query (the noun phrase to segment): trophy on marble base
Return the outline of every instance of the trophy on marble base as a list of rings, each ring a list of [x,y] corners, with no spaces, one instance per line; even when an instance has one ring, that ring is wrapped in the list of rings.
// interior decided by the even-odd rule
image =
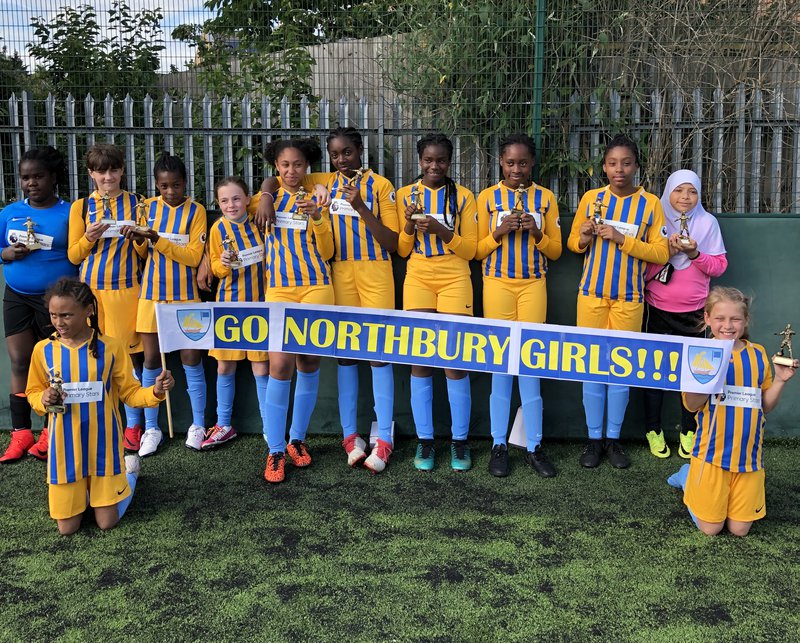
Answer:
[[[411,220],[424,220],[428,217],[424,212],[424,207],[421,198],[421,184],[418,180],[411,188],[410,199],[410,203],[414,208],[414,212],[411,216]]]
[[[299,201],[303,201],[307,200],[309,195],[302,185],[300,186],[295,193],[295,210],[292,215],[292,220],[303,221],[308,221],[309,215],[297,205]]]
[[[791,367],[794,363],[792,347],[792,335],[796,334],[789,322],[782,331],[774,333],[776,335],[782,336],[782,340],[778,351],[773,357],[772,361],[775,364]],[[788,356],[784,354],[784,352],[788,353]]]
[[[688,224],[689,218],[687,212],[681,212],[680,217],[676,220],[680,225],[680,240],[681,244],[689,246],[691,244]]]
[[[520,216],[526,214],[523,203],[523,195],[527,192],[527,188],[520,184],[514,191],[515,195],[515,201],[514,206],[512,212]]]
[[[37,239],[34,230],[34,228],[38,225],[28,216],[25,223],[26,233],[25,239],[22,243],[30,250],[34,250],[41,249],[41,245]]]
[[[65,413],[66,409],[65,405],[63,403],[64,396],[63,385],[63,380],[59,371],[54,371],[49,379],[50,387],[54,389],[59,395],[60,402],[56,404],[48,405],[45,409],[47,413],[61,414]]]
[[[235,241],[226,235],[222,240],[222,246],[224,250],[228,252],[230,257],[229,264],[231,269],[240,269],[242,266],[235,243]]]

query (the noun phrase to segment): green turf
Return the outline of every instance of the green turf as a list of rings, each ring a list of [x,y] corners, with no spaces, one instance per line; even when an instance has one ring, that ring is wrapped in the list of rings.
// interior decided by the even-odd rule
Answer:
[[[265,446],[261,438],[248,436],[214,453],[189,453],[177,438],[145,462],[133,505],[117,529],[101,533],[88,518],[78,535],[60,538],[47,514],[43,464],[29,460],[0,468],[1,640],[14,640],[517,641],[546,640],[635,640],[639,641],[796,640],[800,627],[797,591],[800,511],[797,507],[800,447],[794,442],[767,445],[768,517],[746,538],[702,536],[689,521],[678,494],[663,481],[682,461],[656,461],[641,447],[631,448],[632,469],[617,472],[605,463],[597,470],[581,471],[577,463],[580,444],[547,445],[560,474],[553,480],[541,480],[523,466],[522,452],[512,450],[512,476],[497,480],[485,472],[490,444],[483,440],[474,445],[475,470],[465,474],[452,473],[439,441],[437,468],[430,475],[413,471],[413,441],[401,441],[389,467],[380,477],[347,468],[337,440],[314,436],[309,442],[315,460],[311,470],[288,469],[287,483],[272,487],[262,480]]]

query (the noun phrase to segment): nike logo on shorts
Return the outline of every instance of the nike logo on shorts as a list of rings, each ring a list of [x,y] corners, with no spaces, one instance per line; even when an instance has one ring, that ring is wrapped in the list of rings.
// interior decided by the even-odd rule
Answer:
[[[756,509],[755,508],[755,513],[759,513],[763,510],[764,506],[763,504],[762,506]]]
[[[122,490],[118,491],[117,490],[117,495],[122,495],[125,491],[124,487]]]

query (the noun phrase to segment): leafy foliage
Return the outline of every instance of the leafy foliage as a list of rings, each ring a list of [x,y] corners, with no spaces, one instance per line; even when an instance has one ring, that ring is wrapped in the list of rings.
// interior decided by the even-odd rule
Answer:
[[[160,54],[164,47],[160,22],[163,17],[160,9],[143,9],[134,13],[125,0],[114,0],[108,12],[108,28],[105,34],[93,5],[62,6],[54,18],[35,17],[32,21],[36,42],[29,45],[28,50],[38,63],[34,87],[37,94],[53,93],[60,95],[71,93],[79,98],[88,92],[101,97],[108,93],[118,99],[130,93],[133,97],[141,97],[155,88]]]

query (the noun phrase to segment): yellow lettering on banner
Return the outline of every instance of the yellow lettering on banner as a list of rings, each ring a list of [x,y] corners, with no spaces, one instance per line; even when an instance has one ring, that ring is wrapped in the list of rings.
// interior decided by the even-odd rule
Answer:
[[[562,370],[566,372],[586,373],[586,366],[584,360],[587,352],[585,346],[581,344],[573,342],[564,342],[562,346]]]
[[[303,319],[303,327],[301,328],[293,317],[285,316],[285,330],[284,343],[288,343],[291,334],[292,339],[298,344],[303,346],[307,344],[308,324],[308,319]]]
[[[415,327],[412,332],[412,356],[425,358],[432,357],[436,352],[435,340],[436,338],[436,332],[432,329],[421,327]]]
[[[439,358],[451,361],[459,358],[461,348],[462,336],[465,333],[456,332],[455,337],[455,346],[453,355],[449,355],[447,351],[447,347],[449,336],[449,332],[446,330],[440,330],[437,345]]]
[[[504,355],[510,343],[510,336],[507,336],[501,344],[498,336],[494,335],[489,335],[489,342],[491,350],[493,354],[493,362],[496,366],[502,364]]]
[[[486,336],[475,333],[466,333],[464,339],[464,361],[468,362],[473,361],[479,363],[486,363],[486,357],[485,348],[488,342]],[[472,357],[473,352],[475,355],[474,361]]]
[[[373,353],[378,351],[378,342],[380,329],[385,328],[385,323],[365,322],[362,325],[368,329],[367,338],[367,351]]]
[[[268,336],[268,322],[264,317],[253,315],[245,318],[242,324],[242,335],[245,341],[251,343],[258,344],[266,341]]]
[[[589,351],[589,373],[596,375],[606,375],[610,372],[607,370],[601,370],[600,365],[600,346],[596,344],[591,344]]]
[[[632,353],[629,348],[622,346],[618,346],[611,350],[610,358],[612,363],[610,370],[611,374],[617,377],[628,377],[632,372],[633,366],[630,360]]]
[[[536,338],[531,338],[525,342],[521,348],[521,360],[526,367],[532,369],[543,369],[546,367],[545,360],[545,355],[542,351],[545,346],[541,340]],[[550,344],[557,344],[555,341]]]
[[[334,323],[328,319],[318,319],[311,323],[310,332],[310,336],[312,344],[317,347],[326,348],[333,344],[336,335]]]
[[[361,328],[358,323],[351,321],[344,320],[339,322],[339,327],[337,339],[337,349],[345,350],[360,351],[360,343],[359,336]]]
[[[215,335],[224,342],[235,342],[239,341],[241,336],[239,327],[235,325],[238,321],[236,317],[232,315],[222,315],[217,320],[215,324]]]
[[[386,332],[384,344],[384,352],[388,355],[395,354],[406,355],[409,342],[409,326],[402,326],[398,327],[393,325],[386,325]],[[397,349],[393,348],[396,343]]]

